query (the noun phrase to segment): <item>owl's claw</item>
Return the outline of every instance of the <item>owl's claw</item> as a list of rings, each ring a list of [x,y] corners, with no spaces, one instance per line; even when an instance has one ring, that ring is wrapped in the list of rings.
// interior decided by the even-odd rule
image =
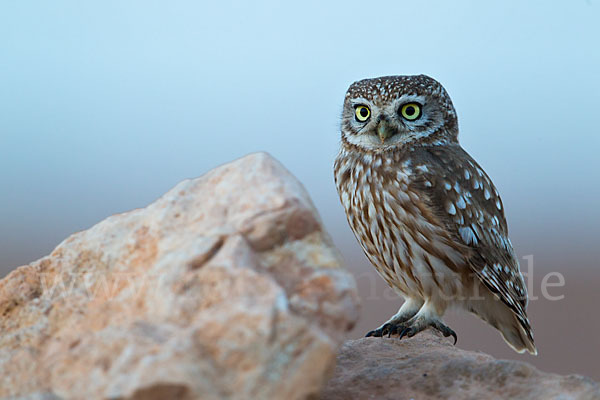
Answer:
[[[386,323],[380,327],[367,333],[365,337],[382,337],[386,335],[387,334],[389,338],[392,334],[393,334],[397,333],[399,324],[391,323],[392,322],[388,322]]]
[[[381,337],[385,335],[390,333],[395,325],[391,323],[388,322],[383,325],[379,328],[368,332],[365,337],[372,337],[370,336],[377,337]]]
[[[444,337],[447,337],[452,336],[454,339],[454,343],[452,344],[456,345],[457,341],[457,335],[452,329],[445,325],[441,324],[441,327],[435,327],[436,329],[442,333]]]

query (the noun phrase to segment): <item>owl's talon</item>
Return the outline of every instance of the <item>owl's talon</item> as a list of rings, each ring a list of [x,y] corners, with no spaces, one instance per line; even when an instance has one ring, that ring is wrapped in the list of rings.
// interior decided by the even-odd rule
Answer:
[[[388,338],[392,337],[390,336],[399,332],[399,325],[392,323],[388,323],[384,325],[384,326],[388,333]]]
[[[391,329],[392,325],[393,324],[388,323],[386,323],[380,328],[381,330],[382,336],[389,333]]]
[[[410,337],[414,336],[414,334],[410,335],[411,327],[405,327],[401,332],[399,336],[399,339],[401,339],[408,334],[408,337]]]
[[[365,337],[382,337],[385,333],[384,331],[383,333],[383,328],[381,326],[380,328],[368,332]]]
[[[365,336],[366,337],[382,337],[386,335],[387,333],[388,337],[397,332],[397,325],[388,322],[376,329],[368,332]]]
[[[447,337],[452,336],[454,339],[454,345],[456,345],[457,341],[457,335],[452,329],[445,325],[440,323],[438,323],[438,324],[434,326],[432,324],[432,328],[433,327],[442,333],[444,337]]]

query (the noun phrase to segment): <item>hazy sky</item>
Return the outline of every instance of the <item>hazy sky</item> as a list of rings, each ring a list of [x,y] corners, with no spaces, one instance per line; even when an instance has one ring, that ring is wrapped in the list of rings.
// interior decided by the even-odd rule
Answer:
[[[487,170],[503,196],[514,244],[519,253],[570,261],[573,253],[580,255],[575,264],[596,265],[598,260],[600,174],[598,117],[600,106],[600,1],[458,1],[322,2],[124,1],[18,1],[0,2],[0,268],[5,270],[43,256],[70,233],[90,226],[109,215],[148,204],[184,178],[198,176],[217,165],[254,151],[266,150],[283,162],[307,187],[337,243],[359,251],[346,225],[333,183],[332,166],[339,140],[338,124],[344,92],[353,80],[382,75],[427,73],[444,83],[458,111],[462,144]]]

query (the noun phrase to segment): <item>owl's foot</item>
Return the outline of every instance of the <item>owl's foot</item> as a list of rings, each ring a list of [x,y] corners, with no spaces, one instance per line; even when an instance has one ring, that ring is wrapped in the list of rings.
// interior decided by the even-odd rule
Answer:
[[[419,299],[407,298],[396,314],[390,318],[387,322],[378,328],[367,333],[365,337],[381,337],[389,333],[397,327],[408,321],[415,316],[422,306],[424,301]]]
[[[437,318],[426,318],[422,316],[417,317],[412,319],[403,324],[400,324],[391,328],[388,333],[388,337],[394,334],[399,334],[399,339],[401,339],[405,336],[412,337],[418,333],[429,327],[438,330],[445,337],[453,336],[455,345],[457,341],[457,337],[456,333]]]

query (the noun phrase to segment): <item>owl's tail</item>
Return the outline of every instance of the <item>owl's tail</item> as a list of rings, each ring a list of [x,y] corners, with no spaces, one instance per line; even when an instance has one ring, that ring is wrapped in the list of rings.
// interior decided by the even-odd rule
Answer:
[[[517,352],[522,353],[526,351],[533,355],[537,355],[537,349],[534,343],[531,328],[527,317],[518,316],[507,308],[508,312],[512,314],[512,320],[510,325],[502,325],[498,328],[500,331],[504,340]]]
[[[468,305],[469,310],[494,327],[499,330],[503,338],[509,346],[517,352],[522,353],[526,351],[533,355],[537,355],[537,350],[533,338],[532,330],[529,322],[526,316],[521,314],[517,314],[501,301],[496,298],[489,290],[484,296],[484,300],[480,298],[470,301]]]

